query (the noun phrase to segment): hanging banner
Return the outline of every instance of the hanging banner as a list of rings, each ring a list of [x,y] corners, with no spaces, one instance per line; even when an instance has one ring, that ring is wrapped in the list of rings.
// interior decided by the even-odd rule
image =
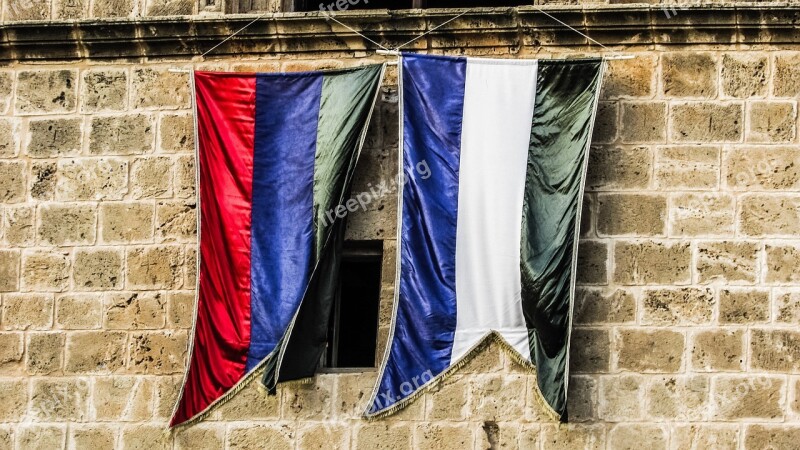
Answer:
[[[490,335],[512,352],[518,362],[536,371],[541,402],[552,416],[566,422],[570,335],[580,217],[587,160],[603,69],[602,59],[564,60],[500,60],[403,54],[401,60],[401,145],[400,172],[404,178],[399,202],[398,263],[392,330],[380,373],[365,416],[378,417],[398,411],[427,388],[468,361]],[[416,167],[428,166],[429,176],[421,177]]]
[[[353,174],[386,65],[370,65],[352,69],[322,72],[252,74],[194,72],[196,109],[199,213],[199,272],[196,313],[189,364],[170,427],[201,419],[213,406],[229,398],[248,378],[266,366],[274,373],[283,360],[300,361],[304,370],[281,372],[281,381],[313,375],[324,349],[325,336],[317,336],[327,328],[345,224],[338,215],[327,214],[348,199]],[[302,306],[315,314],[305,318],[301,332],[308,333],[309,341],[295,347],[296,354],[282,348]]]

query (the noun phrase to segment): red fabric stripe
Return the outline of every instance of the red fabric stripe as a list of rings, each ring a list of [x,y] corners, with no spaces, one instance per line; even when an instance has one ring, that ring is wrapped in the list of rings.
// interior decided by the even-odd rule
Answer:
[[[200,413],[237,383],[245,375],[245,366],[250,339],[251,302],[251,219],[256,80],[254,76],[229,75],[197,72],[195,76],[196,88],[200,177],[199,188],[201,215],[200,257],[202,262],[199,275],[198,309],[193,351],[182,397],[171,423],[173,427]]]

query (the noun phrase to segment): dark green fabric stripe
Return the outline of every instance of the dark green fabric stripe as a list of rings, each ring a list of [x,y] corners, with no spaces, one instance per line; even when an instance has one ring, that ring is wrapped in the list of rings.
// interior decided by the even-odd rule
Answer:
[[[337,207],[345,204],[350,195],[351,182],[362,141],[381,81],[384,65],[371,65],[349,70],[326,73],[323,78],[317,134],[313,195],[315,244],[314,251],[316,269],[312,274],[308,289],[293,324],[278,344],[281,354],[273,354],[267,363],[263,383],[273,393],[278,382],[295,380],[313,376],[325,347],[328,323],[337,284],[346,217],[336,217]]]
[[[335,208],[344,203],[346,191],[349,187],[357,158],[358,147],[366,121],[371,111],[383,65],[372,65],[349,72],[324,76],[321,96],[316,149],[314,181],[315,244],[316,258],[320,258],[323,246],[335,216]]]
[[[528,330],[532,359],[537,367],[538,385],[546,401],[564,422],[567,418],[566,389],[571,297],[574,293],[573,278],[573,263],[577,255],[575,234],[585,176],[585,165],[601,78],[602,60],[539,61],[537,88],[530,142],[523,209],[521,253],[522,306]]]

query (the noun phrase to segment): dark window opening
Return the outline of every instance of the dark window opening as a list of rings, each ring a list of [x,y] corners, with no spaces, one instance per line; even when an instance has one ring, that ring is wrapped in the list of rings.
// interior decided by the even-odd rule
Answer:
[[[328,342],[326,351],[323,357],[323,368],[361,368],[374,367],[378,325],[378,318],[381,282],[382,252],[382,241],[347,241],[344,246],[338,284],[328,328]]]

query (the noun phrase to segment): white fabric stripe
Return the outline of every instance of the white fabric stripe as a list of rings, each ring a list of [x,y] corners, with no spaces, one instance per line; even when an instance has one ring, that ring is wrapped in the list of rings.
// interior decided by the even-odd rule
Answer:
[[[460,161],[456,248],[457,325],[451,357],[451,364],[459,360],[491,330],[496,331],[526,359],[530,361],[527,332],[521,305],[520,256],[521,225],[527,158],[535,98],[537,67],[535,60],[519,61],[470,59],[467,63]]]

